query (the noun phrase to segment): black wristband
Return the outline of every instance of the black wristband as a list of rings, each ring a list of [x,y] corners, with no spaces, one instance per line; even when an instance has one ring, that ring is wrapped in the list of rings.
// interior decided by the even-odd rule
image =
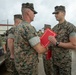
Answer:
[[[61,42],[56,42],[56,46],[58,46],[60,43]]]

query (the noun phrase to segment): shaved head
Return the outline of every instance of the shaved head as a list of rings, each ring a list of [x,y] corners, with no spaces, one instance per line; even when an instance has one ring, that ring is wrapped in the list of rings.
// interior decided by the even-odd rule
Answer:
[[[26,14],[31,11],[29,8],[23,8],[22,10],[22,14]]]

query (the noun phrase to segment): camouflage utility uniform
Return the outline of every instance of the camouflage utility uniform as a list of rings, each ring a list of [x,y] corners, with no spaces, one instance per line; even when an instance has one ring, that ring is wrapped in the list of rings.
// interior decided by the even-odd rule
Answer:
[[[52,75],[57,75],[57,71],[59,74],[60,75],[71,75],[71,59],[72,61],[71,54],[71,49],[61,48],[63,47],[52,46],[52,58],[51,62],[52,72],[51,70]],[[72,24],[66,21],[63,22],[65,23],[59,24],[58,24],[53,28],[54,32],[58,33],[57,34],[57,38],[56,36],[57,41],[60,41],[65,43],[69,42],[69,39],[70,33],[75,32],[76,32],[76,27]]]
[[[51,59],[47,60],[46,58],[46,54],[43,54],[43,60],[44,70],[46,75],[51,75]]]
[[[5,43],[6,45],[6,42],[4,36],[1,36],[0,34],[0,47],[2,47]]]
[[[30,39],[37,36],[35,28],[28,23],[26,22],[24,20],[21,24],[16,27],[15,34],[15,50],[14,48],[15,52],[15,63],[17,70],[19,74],[20,75],[38,75],[38,70],[37,72],[38,68],[38,52],[37,54],[36,50],[34,50],[31,46],[29,42]],[[35,41],[31,42],[34,43],[35,43]]]
[[[8,47],[8,44],[7,46],[7,52],[5,56],[6,56],[6,61],[5,62],[7,70],[8,71],[10,72],[10,75],[18,75],[18,71],[17,73],[15,66],[14,59],[11,59],[10,56],[10,51]],[[8,37],[7,35],[8,38],[6,39],[10,38],[14,39],[14,33],[15,27],[12,27],[8,32]]]
[[[43,56],[43,60],[44,70],[46,75],[51,75],[51,57],[48,61],[47,56],[47,55],[48,51],[47,52],[47,53],[44,53]],[[44,31],[47,29],[51,29],[51,25],[45,24],[44,27]],[[51,50],[51,47],[48,47],[48,50],[49,50]]]

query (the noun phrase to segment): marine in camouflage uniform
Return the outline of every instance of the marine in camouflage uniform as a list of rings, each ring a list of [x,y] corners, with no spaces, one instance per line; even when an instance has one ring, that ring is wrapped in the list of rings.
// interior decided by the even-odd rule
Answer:
[[[22,15],[20,14],[15,14],[14,17],[14,26],[10,29],[8,31],[8,39],[6,39],[10,41],[8,41],[8,45],[7,48],[8,46],[6,57],[7,55],[6,65],[7,69],[10,73],[10,75],[18,75],[18,73],[15,67],[14,58],[12,56],[15,54],[12,55],[11,51],[12,53],[11,49],[11,47],[14,53],[14,34],[15,28],[22,20]],[[11,45],[9,45],[10,43]],[[11,44],[11,43],[12,43],[13,44]],[[9,46],[10,46],[10,47],[9,48]]]
[[[73,42],[76,43],[75,38],[76,40],[76,27],[72,24],[69,22],[68,23],[65,19],[61,22],[63,23],[60,23],[53,27],[53,31],[56,32],[57,36],[56,35],[56,40],[55,38],[50,36],[49,39],[51,41],[52,45],[51,44],[52,48],[52,52],[51,67],[51,74],[54,75],[71,75],[71,63],[72,59],[71,54],[71,50],[72,50],[76,49],[76,45],[72,44]],[[52,13],[55,14],[56,19],[59,21],[60,21],[59,18],[62,13],[62,15],[65,14],[65,7],[63,6],[56,6],[55,8],[55,12]]]
[[[18,75],[18,73],[15,67],[14,58],[11,58],[11,54],[9,49],[7,44],[7,51],[6,56],[7,58],[5,64],[6,62],[7,71],[8,71],[10,75]],[[11,38],[14,40],[14,33],[13,35],[14,31],[14,28],[16,27],[13,27],[9,30],[8,35],[8,39]]]
[[[47,75],[51,75],[51,64],[50,60],[51,62],[50,58],[48,61],[46,58],[46,54],[47,52],[43,54],[39,54],[40,57],[41,55],[43,59],[43,63],[45,74]],[[51,25],[45,24],[43,30],[44,28],[44,32],[47,28],[51,29]],[[43,33],[42,32],[40,29],[38,32],[38,36],[40,36],[41,37]]]
[[[35,27],[33,27],[28,23],[24,21],[16,28],[16,32],[18,33],[15,33],[15,37],[16,35],[15,40],[15,58],[16,60],[15,61],[16,67],[19,72],[19,74],[22,75],[24,74],[20,74],[20,73],[24,73],[26,75],[37,75],[37,74],[36,71],[37,73],[36,69],[37,71],[38,65],[37,67],[38,63],[38,55],[36,51],[32,48],[31,47],[29,43],[28,42],[29,39],[35,36],[38,36],[34,33],[36,32],[34,28]],[[36,74],[32,74],[32,72],[35,73]],[[24,72],[21,71],[25,70],[24,71]],[[34,72],[33,71],[34,69]]]
[[[51,75],[51,61],[50,63],[51,59],[51,57],[48,61],[46,58],[47,52],[43,54],[43,60],[44,70],[46,75]],[[51,25],[45,24],[44,27],[44,32],[47,28],[51,29]],[[50,51],[50,46],[49,49]]]
[[[10,58],[11,53],[10,55],[10,50],[9,50],[7,42],[8,38],[8,36],[9,32],[14,28],[9,29],[6,33],[7,34],[6,39],[6,50],[5,57],[6,61],[5,59],[5,64],[6,68],[9,73],[9,75],[15,75],[13,74],[13,70],[14,64],[13,66],[14,61]]]
[[[32,25],[31,27],[31,23],[30,25],[31,21],[33,21],[35,13],[36,14],[38,13],[35,11],[32,3],[23,3],[22,6],[22,11],[23,19],[22,23],[19,23],[21,24],[17,26],[15,30],[15,45],[14,43],[15,47],[15,50],[14,48],[15,52],[15,62],[16,68],[19,74],[20,75],[38,75],[38,53],[42,53],[48,50],[46,49],[45,48],[41,46],[39,36],[38,38],[37,33],[34,27]]]
[[[6,59],[5,64],[7,71],[11,71],[10,68],[11,67],[10,62],[10,49],[9,51],[7,41],[8,35],[8,31],[10,30],[7,30],[5,34],[6,38],[6,43],[5,48],[6,46],[5,50],[6,48],[5,59]]]
[[[46,54],[43,54],[43,60],[44,70],[46,75],[51,75],[51,59],[47,60],[46,58]]]

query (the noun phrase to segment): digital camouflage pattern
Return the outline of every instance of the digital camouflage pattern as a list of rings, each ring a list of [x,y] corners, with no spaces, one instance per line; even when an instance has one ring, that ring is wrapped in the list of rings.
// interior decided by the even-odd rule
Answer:
[[[10,56],[8,56],[7,54],[5,55],[9,57],[7,57],[5,61],[5,65],[7,69],[7,71],[8,71],[10,75],[18,75],[18,73],[15,67],[14,59],[11,59]]]
[[[40,29],[37,33],[39,37],[41,37],[43,33],[42,32]]]
[[[2,47],[5,43],[6,45],[6,41],[4,37],[5,36],[1,36],[0,34],[0,47]]]
[[[51,75],[51,60],[47,60],[46,58],[46,54],[43,54],[43,60],[44,70],[46,75]]]
[[[14,26],[8,30],[8,38],[10,38],[14,39],[15,38],[14,33],[16,26]]]
[[[47,60],[46,58],[46,54],[45,53],[43,54],[39,54],[39,56],[42,55],[43,61],[44,70],[46,75],[51,75],[51,62],[50,61],[52,60]],[[37,32],[39,37],[41,37],[43,33],[42,32],[40,29],[38,32]],[[44,29],[48,28],[52,28],[51,27],[50,25],[46,25],[45,23]]]
[[[51,75],[51,57],[48,61],[46,57],[47,55],[45,52],[43,55],[43,60],[44,70],[46,75]],[[49,50],[52,48],[48,47]]]
[[[51,70],[52,75],[56,75],[57,73],[56,74],[58,67],[62,68],[60,70],[60,72],[61,70],[60,75],[71,75],[71,59],[72,61],[71,54],[71,49],[68,49],[60,47],[52,46],[52,61],[51,59],[52,72]],[[56,31],[57,36],[56,38],[58,42],[59,41],[66,43],[69,42],[69,37],[70,33],[75,32],[76,32],[76,27],[72,24],[66,21],[65,22],[61,24],[57,24],[53,29],[55,33]],[[54,68],[55,66],[55,70]]]
[[[43,60],[44,70],[46,75],[51,75],[51,59],[47,60],[46,57],[46,53],[44,53],[43,56]],[[51,29],[51,25],[45,24],[44,27],[44,32],[47,28]],[[49,46],[48,48],[50,49]]]
[[[37,36],[35,28],[28,23],[24,21],[21,22],[23,23],[19,23],[21,24],[17,26],[15,30],[15,47],[14,45],[15,49],[14,48],[15,52],[15,63],[17,70],[19,74],[20,75],[38,75],[38,52],[37,54],[36,50],[34,50],[31,46],[28,41],[30,41],[28,40],[36,36]]]
[[[5,63],[7,70],[8,72],[9,70],[10,75],[18,75],[18,73],[15,67],[14,59],[11,59],[10,56],[10,51],[7,44],[7,53],[5,55],[6,60]],[[14,39],[14,33],[15,27],[12,27],[12,28],[8,30],[8,34],[7,39],[10,38]]]
[[[3,45],[4,46],[6,44],[4,36],[1,36],[0,34],[0,55],[1,57],[4,53]]]

